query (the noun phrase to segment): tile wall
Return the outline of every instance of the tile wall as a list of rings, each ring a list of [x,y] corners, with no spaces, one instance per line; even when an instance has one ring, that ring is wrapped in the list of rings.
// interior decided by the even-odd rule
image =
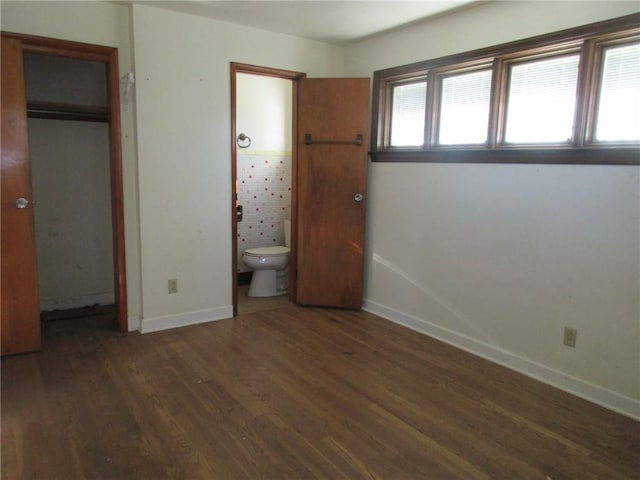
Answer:
[[[242,253],[249,248],[284,245],[284,219],[290,219],[291,209],[291,154],[273,154],[256,152],[246,153],[238,152],[237,160],[238,204],[243,206],[243,219],[238,224],[238,272],[251,271],[241,260]]]

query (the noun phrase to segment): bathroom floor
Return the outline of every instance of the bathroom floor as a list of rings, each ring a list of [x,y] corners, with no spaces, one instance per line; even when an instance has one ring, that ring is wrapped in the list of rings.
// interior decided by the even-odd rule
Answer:
[[[277,308],[290,304],[289,295],[285,294],[272,297],[249,297],[248,295],[249,285],[238,285],[238,315]]]

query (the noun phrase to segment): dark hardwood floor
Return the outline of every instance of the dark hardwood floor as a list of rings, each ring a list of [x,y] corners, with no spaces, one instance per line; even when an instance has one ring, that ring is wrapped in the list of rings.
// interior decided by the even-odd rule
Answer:
[[[637,479],[640,468],[640,424],[632,420],[367,313],[287,306],[216,322],[143,335],[117,333],[100,317],[51,322],[46,325],[43,352],[2,358],[2,479],[425,479]]]

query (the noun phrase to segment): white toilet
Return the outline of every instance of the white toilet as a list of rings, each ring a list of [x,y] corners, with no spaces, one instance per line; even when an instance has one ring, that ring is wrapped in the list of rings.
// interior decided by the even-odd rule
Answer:
[[[248,296],[255,297],[269,297],[287,293],[288,289],[288,269],[290,249],[290,220],[284,220],[285,246],[276,246],[252,248],[245,250],[242,256],[243,262],[254,271],[248,292]]]

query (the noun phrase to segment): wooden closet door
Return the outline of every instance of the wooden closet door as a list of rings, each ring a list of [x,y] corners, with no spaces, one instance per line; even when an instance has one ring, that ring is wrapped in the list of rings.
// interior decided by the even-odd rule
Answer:
[[[24,78],[22,44],[20,40],[3,37],[1,44],[1,152],[1,253],[1,343],[0,350],[2,355],[21,353],[41,349],[40,315],[36,258],[33,208],[27,128],[25,83]]]

